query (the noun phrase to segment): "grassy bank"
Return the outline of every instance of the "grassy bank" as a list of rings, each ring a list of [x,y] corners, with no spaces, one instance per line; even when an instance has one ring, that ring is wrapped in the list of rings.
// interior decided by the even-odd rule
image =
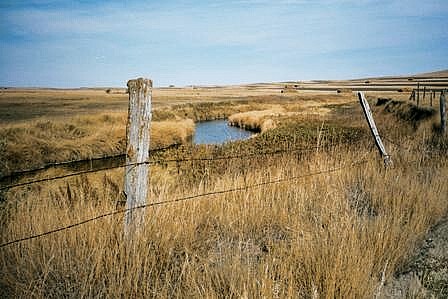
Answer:
[[[107,96],[111,96],[113,100],[106,105],[123,105],[123,95],[109,95],[105,93],[98,99],[88,99],[82,104],[83,98],[70,99],[68,94],[53,93],[33,94],[30,102],[36,101],[45,108],[36,109],[36,117],[29,119],[30,115],[26,114],[22,120],[18,114],[23,113],[21,104],[15,114],[17,120],[8,122],[0,127],[0,176],[6,175],[12,172],[44,166],[49,163],[100,157],[124,153],[125,143],[126,112],[101,112],[95,113],[96,107],[100,105],[100,100],[106,101]],[[343,103],[349,101],[346,97],[332,96],[327,98],[321,97],[316,98],[299,96],[294,97],[266,96],[258,96],[253,98],[246,98],[215,101],[207,101],[177,104],[176,98],[166,101],[162,107],[162,99],[155,100],[156,107],[153,111],[151,148],[162,148],[175,144],[187,144],[191,139],[194,129],[194,124],[191,120],[200,121],[226,118],[237,113],[263,109],[267,111],[274,110],[279,110],[296,119],[311,114],[317,109],[327,109],[321,107],[329,103]],[[61,105],[61,117],[55,117],[47,112],[48,107],[54,100],[56,106]],[[67,103],[76,104],[75,111],[80,111],[78,116],[69,116],[67,111],[62,111]],[[264,129],[275,127],[275,121],[268,121],[262,125]],[[92,105],[90,114],[81,107]],[[45,96],[53,96],[45,102]]]
[[[11,172],[20,170],[40,167],[49,163],[85,159],[120,154],[125,152],[126,142],[125,138],[126,122],[126,114],[117,112],[97,115],[86,115],[68,119],[64,121],[60,120],[40,120],[7,126],[3,126],[0,130],[0,160],[1,168],[0,175],[6,175]],[[174,119],[162,121],[153,121],[151,128],[151,148],[162,148],[170,145],[187,143],[191,139],[194,132],[194,122],[190,119]]]
[[[42,298],[47,297],[276,297],[372,298],[380,289],[382,277],[389,278],[433,223],[445,214],[448,205],[445,179],[448,175],[447,160],[442,156],[431,156],[438,147],[419,136],[402,142],[413,148],[425,148],[429,154],[416,160],[412,151],[392,150],[395,166],[385,171],[375,152],[368,151],[369,146],[344,142],[337,143],[325,151],[315,149],[299,158],[293,154],[245,159],[244,167],[237,168],[238,161],[230,163],[217,175],[213,175],[211,162],[188,165],[179,175],[174,168],[153,168],[150,201],[162,201],[200,193],[217,191],[330,169],[366,158],[368,162],[332,173],[318,175],[284,183],[262,186],[243,192],[234,192],[147,210],[147,223],[132,243],[122,235],[123,216],[111,217],[67,231],[3,248],[0,252],[0,263],[3,274],[0,281],[4,294],[10,296]],[[1,242],[79,221],[115,209],[123,174],[119,170],[100,174],[9,191],[7,204],[2,209]],[[201,178],[179,179],[196,173],[186,168],[210,174]]]

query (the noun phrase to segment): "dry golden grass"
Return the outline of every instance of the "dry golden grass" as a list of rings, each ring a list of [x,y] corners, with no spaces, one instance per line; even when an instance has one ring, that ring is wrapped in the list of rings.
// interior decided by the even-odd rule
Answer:
[[[239,113],[229,116],[228,121],[230,125],[235,126],[249,130],[260,132],[264,132],[270,129],[275,128],[275,123],[272,118],[278,117],[285,114],[285,110],[280,106],[275,108],[267,110],[250,111],[246,112]]]
[[[70,91],[40,90],[13,90],[0,93],[0,111],[5,111],[6,119],[0,119],[0,176],[16,171],[44,166],[48,163],[93,158],[124,153],[125,142],[124,138],[125,130],[127,94],[108,94],[103,90],[74,90]],[[334,95],[328,96],[319,95],[271,96],[267,93],[251,97],[252,92],[245,95],[240,88],[204,89],[203,94],[192,100],[188,98],[189,89],[154,90],[154,99],[152,148],[157,148],[187,142],[191,139],[193,124],[185,119],[199,121],[226,118],[235,113],[259,110],[286,110],[288,116],[320,115],[322,111],[330,111],[324,105],[347,103],[353,101],[351,97]],[[261,125],[260,129],[266,130],[276,126],[277,120],[273,119]],[[238,90],[244,94],[236,97]],[[172,92],[173,98],[167,98]],[[215,93],[217,98],[210,98]],[[28,109],[32,106],[36,109]]]
[[[446,178],[448,174],[446,158],[433,159],[425,158],[413,164],[415,156],[406,151],[392,151],[396,166],[385,171],[377,159],[377,153],[365,150],[366,146],[352,147],[342,145],[327,152],[314,152],[299,160],[294,154],[275,158],[261,156],[246,162],[249,170],[238,169],[233,163],[219,176],[209,176],[200,181],[185,185],[185,180],[164,180],[163,177],[178,176],[175,172],[167,173],[151,183],[150,201],[169,200],[187,195],[219,190],[332,168],[367,157],[367,164],[300,180],[256,188],[248,191],[217,195],[202,199],[148,209],[146,225],[132,242],[123,237],[123,220],[121,216],[111,217],[70,230],[0,249],[1,285],[4,295],[35,298],[60,297],[153,297],[162,298],[173,297],[316,298],[371,298],[378,292],[382,275],[388,279],[432,224],[446,214],[448,205]],[[7,194],[8,200],[2,210],[1,242],[66,225],[115,209],[123,174],[120,170],[102,174],[32,187],[27,190],[16,189]],[[413,147],[428,146],[420,137],[404,145]],[[194,166],[208,168],[210,164]]]
[[[84,115],[64,120],[36,120],[2,127],[0,131],[0,149],[2,153],[0,160],[2,166],[1,175],[5,175],[13,171],[41,167],[49,163],[93,158],[125,153],[125,145],[126,114],[119,112],[114,113],[110,112],[97,115]],[[151,128],[151,148],[161,148],[176,144],[183,144],[190,141],[194,132],[194,122],[188,118],[166,121],[153,121]]]
[[[153,148],[162,148],[167,147],[174,144],[180,145],[181,144],[185,144],[191,141],[194,133],[195,123],[190,119],[186,119],[182,120],[164,121],[153,122],[151,126],[151,144]]]
[[[123,216],[110,217],[69,230],[22,243],[0,248],[0,296],[35,298],[123,297],[290,298],[371,298],[381,292],[381,277],[390,278],[433,224],[448,212],[446,141],[433,138],[430,124],[408,127],[387,116],[377,118],[381,133],[385,131],[402,147],[390,149],[395,167],[385,170],[376,153],[369,150],[372,144],[365,131],[361,112],[351,104],[354,100],[351,95],[300,95],[276,97],[258,96],[252,102],[246,98],[233,101],[236,91],[223,91],[232,101],[216,100],[204,103],[206,97],[196,96],[197,103],[178,106],[195,92],[212,95],[211,90],[193,89],[158,109],[157,120],[166,122],[158,125],[159,144],[168,144],[167,135],[188,139],[193,122],[180,117],[195,120],[223,117],[239,112],[272,110],[282,102],[279,126],[241,145],[227,145],[219,148],[195,147],[173,154],[199,157],[203,153],[235,154],[248,147],[256,152],[279,149],[288,141],[288,147],[337,144],[328,150],[317,149],[308,153],[274,156],[261,156],[251,159],[186,164],[180,167],[162,165],[151,168],[150,201],[170,200],[188,195],[227,189],[274,180],[280,177],[301,175],[368,158],[368,163],[335,172],[257,188],[246,191],[216,195],[197,200],[148,209],[145,226],[132,242],[123,235]],[[123,174],[120,169],[107,172],[13,189],[0,195],[4,199],[0,211],[0,243],[83,220],[115,209],[120,198]],[[29,151],[29,160],[38,161],[46,158],[32,145],[56,140],[47,147],[53,152],[84,151],[84,146],[92,146],[101,135],[113,151],[113,145],[124,137],[124,114],[107,113],[108,116],[80,116],[77,123],[52,120],[41,129],[36,125],[42,122],[14,124],[1,128],[18,145],[25,143],[21,153]],[[102,130],[102,122],[116,125],[112,134]],[[68,133],[76,137],[63,143],[71,145],[64,148],[60,136]],[[287,122],[301,121],[299,130]],[[321,124],[324,120],[333,122],[327,129]],[[305,119],[309,109],[317,112]],[[184,126],[188,127],[183,131],[175,130]],[[108,146],[102,145],[97,148],[103,150]]]

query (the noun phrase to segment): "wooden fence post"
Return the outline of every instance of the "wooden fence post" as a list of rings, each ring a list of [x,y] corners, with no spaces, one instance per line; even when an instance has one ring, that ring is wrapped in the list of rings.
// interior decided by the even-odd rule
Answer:
[[[445,91],[441,91],[440,100],[440,106],[441,124],[441,129],[442,133],[446,133],[446,106]]]
[[[426,92],[426,86],[424,86],[423,91],[423,100],[422,98],[423,102],[425,100]]]
[[[430,105],[432,108],[433,104],[433,92],[434,91],[430,90]]]
[[[375,143],[378,149],[381,156],[383,157],[384,163],[386,167],[393,163],[392,162],[392,161],[389,154],[387,153],[385,148],[380,137],[375,123],[373,117],[370,107],[362,92],[358,92],[358,97],[363,110],[365,116],[375,141]]]
[[[419,106],[420,94],[420,83],[417,83],[417,106]]]
[[[409,100],[412,101],[416,100],[415,99],[415,90],[413,89],[410,96]]]
[[[126,209],[131,209],[146,204],[149,181],[149,164],[146,163],[149,157],[151,110],[152,80],[140,78],[133,80],[129,80],[127,84],[129,93],[129,99],[127,131],[126,164],[124,182],[124,192],[126,196]],[[139,229],[144,223],[145,213],[146,209],[137,209],[126,212],[125,217],[125,234],[127,235]]]

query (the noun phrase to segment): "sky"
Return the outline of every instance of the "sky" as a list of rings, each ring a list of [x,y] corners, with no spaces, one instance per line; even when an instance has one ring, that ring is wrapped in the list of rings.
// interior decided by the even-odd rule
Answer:
[[[0,86],[33,87],[124,87],[129,79],[140,77],[151,78],[156,86],[214,85],[320,79],[345,79],[385,75],[412,74],[435,70],[448,69],[448,0],[270,0],[189,1],[185,0],[148,1],[56,0],[0,0]]]

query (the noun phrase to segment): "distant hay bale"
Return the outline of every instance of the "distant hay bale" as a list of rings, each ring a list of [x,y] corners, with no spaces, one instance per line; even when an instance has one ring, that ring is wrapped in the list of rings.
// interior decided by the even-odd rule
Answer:
[[[353,91],[349,88],[340,88],[335,91],[339,94],[340,93],[350,93]]]
[[[104,91],[108,94],[126,94],[128,93],[127,89],[115,88],[109,88]]]
[[[296,85],[285,85],[281,92],[282,93],[293,93],[297,91],[296,89]]]

